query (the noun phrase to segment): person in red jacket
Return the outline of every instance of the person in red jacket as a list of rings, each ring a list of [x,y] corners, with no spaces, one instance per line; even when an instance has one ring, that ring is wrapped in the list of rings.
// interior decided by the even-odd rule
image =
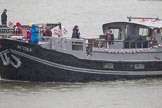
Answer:
[[[51,37],[52,35],[52,33],[51,29],[44,28],[43,32],[43,36],[46,36]]]
[[[23,35],[22,26],[21,28],[21,23],[17,22],[14,30],[14,35],[18,36]]]
[[[32,40],[31,39],[30,29],[32,28],[28,27],[26,29],[26,37],[28,40]]]
[[[29,24],[29,27],[26,28],[26,37],[30,42],[31,38],[31,33],[30,35],[31,25],[33,24]]]

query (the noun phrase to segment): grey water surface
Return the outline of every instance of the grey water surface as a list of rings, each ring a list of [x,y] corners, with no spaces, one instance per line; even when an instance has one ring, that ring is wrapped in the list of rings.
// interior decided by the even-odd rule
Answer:
[[[161,108],[162,104],[162,79],[142,79],[144,80],[122,81],[115,81],[101,82],[79,83],[37,83],[25,82],[5,81],[1,81],[0,84],[0,108]]]
[[[162,108],[162,79],[141,79],[143,80],[119,81],[96,82],[82,83],[41,83],[23,82],[0,80],[0,108]],[[67,36],[71,37],[71,32],[74,25],[78,25],[79,26],[82,37],[89,38],[93,37],[94,38],[99,36],[102,32],[102,24],[113,21],[126,21],[127,16],[157,17],[162,18],[162,0],[0,0],[0,9],[1,13],[5,8],[9,11],[7,12],[8,18],[8,22],[10,21],[15,23],[18,21],[23,24],[36,23],[52,23],[61,22],[63,26],[67,28],[68,32]]]

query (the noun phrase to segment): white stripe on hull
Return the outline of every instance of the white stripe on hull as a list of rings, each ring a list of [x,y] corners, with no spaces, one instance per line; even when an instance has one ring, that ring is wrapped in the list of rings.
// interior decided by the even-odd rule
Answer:
[[[1,51],[0,54],[7,53],[9,53],[9,50],[3,50],[5,51]]]

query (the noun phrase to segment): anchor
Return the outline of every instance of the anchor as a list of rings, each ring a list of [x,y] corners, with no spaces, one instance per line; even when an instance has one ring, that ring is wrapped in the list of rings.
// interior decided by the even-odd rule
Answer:
[[[8,66],[10,63],[13,67],[17,68],[20,67],[22,63],[19,58],[15,57],[17,56],[12,55],[9,57],[8,58],[7,53],[1,53],[0,51],[0,56],[3,63],[3,65]]]
[[[11,55],[12,59],[10,59],[10,63],[13,67],[17,68],[21,66],[22,62],[21,63],[20,59],[13,55]],[[14,61],[12,61],[13,58]]]
[[[8,56],[7,57],[7,53],[2,53],[4,54],[0,53],[0,56],[2,60],[3,64],[3,65],[8,66],[10,64],[10,60]]]

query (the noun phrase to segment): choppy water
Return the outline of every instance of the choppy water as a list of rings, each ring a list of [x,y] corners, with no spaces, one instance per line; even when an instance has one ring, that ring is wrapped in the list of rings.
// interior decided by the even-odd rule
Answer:
[[[34,83],[22,82],[4,81],[0,81],[0,108],[162,108],[162,79],[142,79],[144,80],[122,81],[99,82],[83,83]],[[81,33],[83,37],[96,37],[102,33],[101,27],[103,23],[111,21],[119,21],[126,20],[127,15],[128,16],[158,17],[162,18],[162,1],[160,0],[0,0],[0,11],[3,11],[4,8],[8,9],[8,21],[15,22],[19,21],[23,24],[29,24],[30,22],[37,23],[45,23],[49,22],[53,23],[58,22],[62,22],[65,28],[67,28],[69,33],[68,36],[71,37],[71,31],[74,25],[79,25]]]

